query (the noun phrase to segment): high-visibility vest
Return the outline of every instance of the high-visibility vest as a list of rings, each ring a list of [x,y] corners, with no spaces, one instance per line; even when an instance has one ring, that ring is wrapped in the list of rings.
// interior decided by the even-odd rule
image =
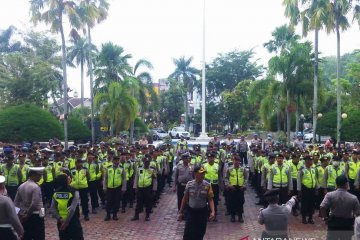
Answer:
[[[55,177],[56,177],[62,174],[63,162],[61,161],[57,162],[54,162],[53,164],[55,171]]]
[[[122,184],[122,176],[124,169],[119,164],[119,166],[115,168],[111,167],[107,168],[106,172],[107,174],[107,188],[116,188],[121,186]]]
[[[96,180],[100,180],[102,176],[102,164],[98,162],[94,163],[98,165],[98,171],[96,175]]]
[[[86,168],[88,169],[90,177],[89,181],[95,181],[96,179],[97,174],[99,170],[97,164],[92,163],[88,164],[90,163],[86,163]]]
[[[103,163],[104,168],[112,167],[113,166],[113,162],[107,160],[104,162]]]
[[[316,184],[316,178],[315,169],[311,167],[309,168],[311,169],[305,168],[303,168],[302,171],[303,172],[302,179],[302,184],[307,188],[315,188]]]
[[[327,187],[330,188],[334,188],[336,185],[336,178],[341,175],[344,174],[344,170],[343,168],[339,166],[337,170],[331,165],[330,164],[327,168],[328,174],[327,183]]]
[[[317,180],[320,185],[321,185],[323,181],[323,178],[325,170],[322,166],[318,166],[317,168],[316,166]]]
[[[355,180],[357,172],[358,172],[359,166],[357,163],[357,162],[350,161],[348,164],[348,168],[349,166],[348,171],[349,179],[354,180]]]
[[[4,175],[5,179],[5,186],[18,186],[19,184],[19,179],[18,174],[19,166],[15,164],[13,164],[9,170],[6,165],[5,163],[2,167],[2,171]]]
[[[213,165],[208,164],[210,163],[205,163],[207,164],[204,164],[204,168],[206,172],[205,173],[205,180],[209,182],[210,183],[214,184],[218,184],[219,178],[218,171],[219,173],[219,165],[217,163],[213,163]]]
[[[87,169],[83,168],[79,170],[75,169],[73,169],[70,171],[72,176],[72,180],[70,185],[74,188],[77,189],[83,189],[88,187],[88,184],[86,176],[86,170]]]
[[[275,163],[272,167],[272,171],[273,177],[272,181],[274,187],[283,187],[288,185],[288,180],[289,182],[288,176],[289,170],[287,166],[285,165],[283,165],[280,169],[279,166],[276,164]]]
[[[300,161],[296,166],[292,161],[291,159],[291,162],[288,162],[288,166],[292,167],[291,168],[291,177],[295,179],[297,178],[298,173],[302,166],[302,164],[300,164]]]
[[[231,186],[244,186],[245,181],[244,174],[244,169],[240,167],[238,168],[232,167],[234,168],[229,169],[230,176],[229,177],[229,182]]]
[[[27,181],[28,174],[29,170],[29,166],[25,164],[21,167],[21,173],[22,177],[21,181],[23,184],[26,180]]]
[[[44,179],[42,175],[40,179],[37,183],[40,187],[44,182]]]
[[[70,169],[77,167],[76,166],[76,159],[74,158],[68,158],[67,161],[67,168]]]
[[[47,179],[46,180],[47,183],[53,182],[54,178],[53,173],[53,167],[49,165],[45,167],[46,175]]]
[[[133,176],[134,172],[133,164],[130,160],[122,164],[120,163],[121,166],[125,169],[126,173],[126,179],[127,181]]]
[[[62,220],[64,220],[67,218],[68,214],[68,206],[69,208],[71,204],[74,196],[72,192],[56,192],[53,194],[53,198],[57,203],[57,209]]]
[[[149,168],[150,169],[140,168],[138,170],[138,184],[137,184],[139,188],[145,188],[151,186],[153,182],[153,178],[155,173],[153,169]]]

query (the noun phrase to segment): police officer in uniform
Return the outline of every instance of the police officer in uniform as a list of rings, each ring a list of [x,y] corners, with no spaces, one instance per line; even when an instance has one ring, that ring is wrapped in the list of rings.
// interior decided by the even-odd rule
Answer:
[[[178,210],[180,210],[181,204],[181,202],[183,198],[186,184],[190,181],[193,180],[193,168],[189,163],[190,159],[190,155],[189,153],[185,153],[181,156],[182,162],[182,164],[178,164],[175,170],[174,179],[174,184],[175,182],[173,189],[174,193],[176,190],[177,194]]]
[[[231,222],[235,222],[235,215],[239,216],[238,217],[238,221],[242,223],[244,222],[242,215],[243,213],[243,206],[245,202],[244,193],[246,189],[247,181],[247,172],[245,168],[239,165],[241,161],[239,156],[233,156],[234,165],[228,169],[225,175],[225,184],[228,191],[228,203],[230,206],[229,208],[231,216]]]
[[[20,209],[19,213],[20,219],[23,225],[24,231],[23,240],[45,240],[45,235],[44,212],[42,196],[40,187],[37,183],[42,177],[44,167],[30,167],[29,170],[29,179],[24,183],[20,185],[15,198],[15,205]]]
[[[208,215],[210,221],[214,220],[215,216],[215,210],[213,198],[214,196],[210,183],[204,180],[205,171],[204,167],[199,166],[194,167],[195,179],[187,183],[178,218],[179,222],[183,219],[185,206],[188,205],[185,227],[184,231],[183,240],[202,240],[205,234],[208,219]],[[208,210],[208,205],[210,209],[210,215],[209,217]]]
[[[106,216],[104,221],[110,221],[110,214],[113,213],[113,220],[118,220],[117,213],[119,211],[121,196],[126,190],[126,172],[123,167],[119,164],[120,162],[119,156],[115,156],[113,159],[113,165],[108,167],[106,170],[104,180],[104,190],[106,193],[107,202],[106,200]]]
[[[67,175],[63,174],[56,177],[56,182],[57,188],[53,195],[53,198],[51,208],[54,217],[57,221],[57,226],[59,233],[59,240],[65,240],[72,239],[83,240],[83,232],[82,227],[80,221],[80,214],[78,205],[79,203],[79,192],[70,187],[68,183],[68,179]]]
[[[85,166],[86,167],[89,174],[88,188],[89,190],[91,202],[92,209],[92,213],[95,214],[97,213],[96,208],[100,207],[99,206],[98,199],[98,193],[97,195],[98,187],[97,176],[101,170],[99,164],[94,163],[94,156],[93,152],[88,152],[87,157],[87,162]]]
[[[151,155],[146,154],[143,160],[143,167],[138,168],[135,175],[133,188],[135,189],[137,198],[136,206],[135,210],[135,214],[131,221],[139,220],[139,215],[143,210],[144,204],[146,209],[146,214],[145,221],[150,221],[150,215],[152,208],[153,198],[157,189],[157,180],[156,169],[150,168]]]
[[[356,196],[347,192],[348,188],[348,181],[345,175],[339,175],[336,179],[337,190],[327,193],[325,197],[320,206],[320,212],[328,226],[327,239],[330,240],[351,240],[354,232],[353,226],[354,224],[354,217],[359,216],[360,214],[360,205],[358,200]],[[329,217],[327,217],[327,210],[330,209]]]
[[[22,175],[21,171],[18,165],[14,164],[14,155],[10,155],[6,157],[5,161],[6,163],[2,165],[1,170],[2,175],[6,177],[5,185],[7,189],[8,195],[12,200],[14,200],[16,193],[20,183],[21,183]]]
[[[14,235],[12,228],[16,231],[17,235],[20,237],[23,235],[24,231],[19,219],[16,213],[14,204],[13,203],[10,198],[1,194],[0,195],[0,238],[2,239],[11,240],[15,240],[19,239]],[[4,181],[5,183],[5,178],[4,176],[0,176],[0,188],[3,187]]]
[[[297,201],[296,196],[293,196],[286,204],[282,205],[278,205],[279,201],[279,197],[280,189],[274,189],[272,190],[268,190],[264,195],[269,204],[268,208],[261,209],[258,217],[258,221],[261,225],[265,225],[265,230],[262,234],[261,239],[288,239],[288,230],[289,216],[291,212],[293,207]]]

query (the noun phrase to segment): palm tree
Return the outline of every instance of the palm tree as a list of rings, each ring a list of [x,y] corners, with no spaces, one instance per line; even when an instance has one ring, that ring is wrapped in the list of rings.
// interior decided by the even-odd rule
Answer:
[[[62,57],[63,79],[64,106],[64,131],[65,149],[68,149],[68,125],[67,127],[68,108],[67,104],[68,100],[67,72],[67,65],[66,43],[63,23],[64,17],[68,17],[69,22],[71,26],[77,29],[81,28],[81,20],[77,12],[78,8],[74,1],[58,0],[30,0],[31,21],[35,24],[39,22],[44,22],[51,25],[51,31],[61,34]]]
[[[68,51],[67,56],[69,60],[69,61],[73,62],[75,59],[75,61],[78,66],[80,65],[81,78],[81,108],[84,109],[84,67],[86,62],[87,64],[88,60],[88,42],[85,38],[81,38],[78,34],[77,37],[73,37],[71,40],[72,46],[68,48]],[[92,52],[96,52],[96,46],[93,45],[91,46]]]
[[[92,51],[91,47],[92,45],[91,30],[95,25],[96,22],[99,23],[107,18],[109,8],[109,4],[107,0],[82,0],[80,3],[80,15],[87,28],[87,38],[89,43],[88,46],[88,56],[89,60],[88,63],[88,67],[90,78],[90,88],[91,110],[91,124],[92,142],[94,145],[95,141],[94,118],[94,103],[93,99],[94,97],[93,68],[92,63],[93,65]]]
[[[185,89],[184,99],[185,109],[185,129],[188,129],[188,113],[189,109],[188,102],[188,94],[192,95],[195,82],[199,71],[193,67],[191,67],[191,65],[193,58],[191,57],[187,58],[183,57],[178,58],[180,59],[173,59],[173,62],[175,66],[175,71],[168,77],[175,79],[179,81],[182,81]]]
[[[131,79],[126,78],[123,82],[111,82],[108,87],[106,91],[102,92],[98,92],[95,96],[94,100],[96,108],[100,110],[101,114],[101,118],[103,122],[110,122],[110,130],[112,136],[122,130],[128,130],[131,124],[134,120],[136,116],[138,105],[136,100],[131,94],[131,89],[134,84]]]
[[[119,82],[123,81],[127,76],[131,76],[133,71],[131,67],[127,61],[132,57],[130,54],[124,54],[124,49],[121,47],[110,42],[109,42],[102,45],[101,49],[96,59],[95,68],[94,72],[96,77],[95,84],[94,88],[95,92],[106,92],[108,85],[114,81]]]
[[[295,25],[300,21],[302,22],[303,34],[306,37],[309,31],[313,30],[315,31],[314,48],[314,67],[313,106],[312,112],[313,116],[313,142],[314,144],[316,139],[317,119],[318,98],[319,88],[319,83],[318,81],[319,77],[318,64],[319,60],[318,57],[319,31],[326,25],[328,13],[327,4],[327,0],[302,0],[301,2],[304,8],[302,11],[299,8],[299,1],[288,0],[284,0],[283,5],[285,5],[285,15],[290,18],[290,24]]]

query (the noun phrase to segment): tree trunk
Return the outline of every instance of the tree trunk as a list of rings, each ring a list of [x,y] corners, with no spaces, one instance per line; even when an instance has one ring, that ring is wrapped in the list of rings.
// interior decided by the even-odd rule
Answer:
[[[62,23],[62,17],[60,17],[60,28],[62,47],[62,57],[63,77],[63,81],[64,107],[64,134],[65,150],[69,149],[68,148],[68,120],[67,122],[68,114],[68,95],[67,76],[66,60],[67,62],[66,46],[64,32],[63,26]]]
[[[88,24],[87,28],[88,32],[88,58],[89,56],[88,63],[88,67],[90,78],[90,93],[91,111],[91,143],[94,144],[95,144],[95,138],[94,119],[94,95],[93,90],[94,86],[93,81],[93,73],[92,62],[92,58],[91,45],[92,47],[91,36],[90,27]]]
[[[61,109],[57,102],[55,97],[54,94],[55,93],[51,93],[51,97],[53,101],[53,103],[57,109],[59,113],[60,115],[61,113]]]
[[[278,104],[276,108],[277,113],[276,111],[277,117],[277,132],[280,132],[281,130],[281,118],[280,113],[281,115],[280,110],[280,96],[279,99]]]
[[[314,90],[313,109],[313,134],[312,143],[315,143],[316,141],[317,121],[318,94],[318,44],[319,38],[318,33],[319,35],[319,30],[317,29],[315,29],[315,36],[314,49],[315,53],[314,70]]]
[[[341,90],[340,71],[340,37],[339,20],[337,16],[336,22],[336,26],[337,42],[337,140],[338,146],[340,146],[340,142],[341,136],[340,137],[341,123]]]
[[[84,110],[84,60],[81,60],[80,66],[81,68],[81,103],[82,113]],[[85,120],[83,119],[82,119],[83,121]]]
[[[290,103],[290,92],[288,88],[286,91],[287,105],[286,114],[287,122],[286,127],[287,141],[287,145],[290,145],[290,133],[291,121],[289,109]]]
[[[186,90],[184,100],[185,114],[184,118],[185,124],[185,130],[188,131],[188,103],[187,96],[187,92]]]

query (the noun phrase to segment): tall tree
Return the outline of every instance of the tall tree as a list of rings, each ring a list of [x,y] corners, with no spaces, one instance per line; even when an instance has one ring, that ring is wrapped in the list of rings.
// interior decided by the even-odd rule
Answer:
[[[170,74],[169,78],[177,79],[178,81],[182,81],[183,84],[185,89],[184,99],[185,111],[185,129],[188,129],[188,123],[189,125],[188,116],[189,112],[188,95],[192,95],[196,79],[199,72],[198,70],[191,66],[193,58],[191,57],[187,58],[185,57],[181,57],[178,59],[173,59],[173,62],[175,66],[175,71],[171,74]]]
[[[87,28],[88,51],[88,56],[89,60],[88,63],[88,67],[90,78],[90,89],[91,111],[91,126],[92,143],[93,145],[95,142],[94,117],[94,99],[93,101],[94,96],[93,65],[92,67],[93,61],[92,52],[91,45],[92,47],[91,29],[95,26],[96,22],[99,23],[107,18],[109,8],[109,4],[107,0],[81,0],[80,4],[80,8],[79,12],[83,22]]]
[[[64,111],[64,131],[65,149],[68,149],[68,126],[67,122],[68,112],[68,105],[67,107],[68,99],[67,70],[67,61],[66,46],[66,42],[63,23],[64,21],[64,17],[68,17],[68,20],[71,26],[77,29],[81,28],[81,20],[77,12],[78,8],[74,1],[58,0],[30,0],[30,7],[31,19],[34,24],[36,24],[39,22],[44,22],[51,25],[51,31],[61,34],[62,56],[63,80],[63,89],[65,106]]]
[[[6,29],[2,31],[0,31],[0,54],[2,53],[6,53],[18,51],[22,49],[21,44],[21,42],[13,39],[13,37],[16,32],[17,31],[15,27],[11,26]]]

